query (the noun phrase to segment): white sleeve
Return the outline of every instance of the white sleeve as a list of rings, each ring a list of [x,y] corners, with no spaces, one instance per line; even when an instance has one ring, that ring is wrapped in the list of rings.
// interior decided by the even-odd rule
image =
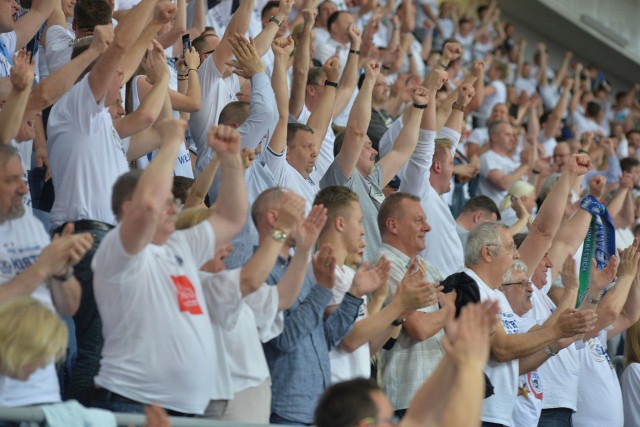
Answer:
[[[216,237],[213,228],[207,219],[194,227],[183,230],[177,231],[174,233],[177,238],[181,239],[184,246],[190,250],[193,259],[197,266],[200,267],[212,258],[213,256],[216,245]]]
[[[199,272],[200,278],[205,299],[211,321],[227,330],[232,330],[236,323],[241,312],[242,304],[242,297],[240,289],[240,269],[233,270],[225,270],[215,274],[203,272]]]
[[[71,57],[72,49],[68,44],[73,40],[64,27],[54,25],[47,30],[46,37],[45,52],[46,50],[46,62],[50,73],[52,73],[70,61]]]
[[[287,149],[286,143],[282,153],[276,153],[269,147],[265,147],[257,160],[263,161],[266,166],[272,173],[277,183],[282,186],[286,183],[287,166],[286,153]]]
[[[403,124],[402,115],[399,116],[391,125],[383,135],[380,139],[379,144],[378,150],[380,158],[384,157],[387,153],[391,151],[397,139],[403,128]]]
[[[133,274],[144,264],[138,261],[144,256],[144,250],[136,255],[131,255],[127,253],[123,246],[120,236],[121,223],[117,227],[108,232],[102,241],[91,263],[91,267],[95,275],[105,277],[111,282],[119,282],[122,277],[134,275]]]
[[[436,132],[420,129],[419,133],[418,142],[414,151],[407,163],[400,176],[401,182],[399,192],[406,192],[419,196],[423,201],[427,198],[429,186],[431,186],[429,181],[430,173],[430,168],[432,164],[435,148],[435,144],[434,140]]]
[[[278,286],[270,286],[265,283],[256,291],[246,296],[243,301],[250,307],[253,312],[261,341],[267,342],[276,337],[282,332],[284,325],[284,318],[283,313],[278,310],[279,302]]]

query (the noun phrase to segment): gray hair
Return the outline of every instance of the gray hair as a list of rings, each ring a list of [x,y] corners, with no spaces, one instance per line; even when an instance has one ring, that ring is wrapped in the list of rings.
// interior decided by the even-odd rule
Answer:
[[[504,273],[502,280],[502,284],[511,282],[513,274],[520,272],[527,275],[528,271],[527,265],[523,261],[519,260],[515,260],[509,269]]]
[[[495,222],[486,222],[475,227],[470,233],[466,243],[464,254],[465,266],[471,266],[479,264],[481,259],[481,251],[486,246],[490,246],[491,253],[497,256],[501,241],[499,233],[499,229],[508,229],[507,225]]]
[[[14,146],[6,144],[0,144],[0,165],[4,168],[8,162],[12,157],[19,157],[19,152]]]

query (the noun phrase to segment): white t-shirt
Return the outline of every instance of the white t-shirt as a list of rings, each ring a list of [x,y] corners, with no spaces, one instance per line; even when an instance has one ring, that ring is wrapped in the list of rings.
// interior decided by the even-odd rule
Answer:
[[[523,91],[527,93],[528,97],[536,93],[536,87],[535,83],[530,79],[519,77],[515,79],[514,86],[518,97]]]
[[[482,127],[480,128],[475,128],[470,135],[467,140],[468,143],[473,143],[480,147],[481,147],[489,142],[489,135],[487,127]]]
[[[6,283],[21,273],[35,263],[43,249],[50,243],[50,239],[41,222],[33,216],[30,212],[26,212],[22,217],[0,223],[0,284]],[[60,391],[55,366],[52,362],[44,368],[36,370],[27,381],[15,380],[0,374],[0,407],[11,407],[60,402]],[[50,292],[43,282],[34,291],[31,296],[38,300],[55,312]]]
[[[478,188],[479,194],[487,196],[499,206],[502,200],[509,190],[501,190],[491,184],[487,181],[487,177],[492,170],[502,170],[506,176],[515,170],[520,166],[518,162],[513,160],[507,156],[502,156],[491,149],[480,156],[480,179]]]
[[[543,404],[543,409],[566,408],[576,411],[577,405],[578,385],[580,366],[575,346],[573,344],[558,353],[558,355],[549,359],[538,368],[538,373],[544,382],[543,391],[544,391]],[[548,297],[546,293],[550,287],[550,280],[548,285],[540,291],[534,284],[531,300],[533,308],[523,316],[542,325],[556,309],[555,303]]]
[[[500,363],[491,355],[485,368],[485,374],[490,378],[495,394],[485,399],[483,403],[482,421],[491,422],[511,426],[511,417],[516,399],[518,383],[519,360],[515,359],[508,362]],[[517,319],[503,293],[498,290],[490,288],[476,273],[465,267],[464,272],[476,281],[480,292],[480,301],[491,300],[497,300],[500,305],[500,312],[499,316],[506,334],[519,334]]]
[[[258,386],[271,378],[261,342],[267,342],[280,334],[284,325],[282,313],[278,311],[279,300],[277,287],[264,284],[256,291],[246,296],[243,300],[240,316],[232,329],[223,331],[227,353],[228,364],[230,368],[234,393],[238,393],[248,388]]]
[[[499,103],[506,103],[507,99],[507,89],[505,83],[500,80],[495,80],[488,84],[496,90],[493,94],[484,97],[484,100],[478,112],[482,117],[489,117],[492,111],[494,106]]]
[[[624,407],[624,427],[637,427],[640,423],[640,363],[631,363],[624,371],[621,378],[622,388],[622,395]]]
[[[456,229],[456,223],[448,205],[442,196],[437,194],[433,187],[429,186],[429,192],[426,198],[421,199],[421,204],[427,215],[427,220],[433,230],[425,235],[426,248],[420,255],[431,263],[446,276],[461,271],[464,265],[464,248]]]
[[[575,427],[623,427],[623,406],[621,388],[613,365],[607,353],[606,344],[607,332],[604,328],[598,336],[585,342],[585,346],[577,351],[580,364],[580,371],[578,395],[577,412],[573,414],[572,422]]]
[[[350,353],[338,347],[330,351],[331,377],[331,382],[334,383],[351,380],[357,378],[367,378],[371,378],[370,349],[368,342]],[[339,305],[342,301],[344,296],[351,286],[356,271],[345,265],[335,268],[336,279],[334,287],[332,290],[332,297],[328,305],[329,306]],[[367,317],[366,310],[366,304],[361,304],[356,321],[357,322],[363,320]]]
[[[53,183],[56,191],[56,196],[50,217],[53,225],[58,226],[65,222],[89,219],[115,225],[116,220],[111,208],[111,199],[112,187],[119,176],[129,171],[126,155],[125,147],[113,126],[111,117],[104,103],[104,98],[96,103],[88,81],[89,73],[52,107],[48,122],[48,138],[47,147]]]
[[[210,55],[201,65],[198,70],[201,87],[202,104],[199,111],[191,113],[189,124],[192,137],[196,145],[198,159],[202,158],[207,148],[207,134],[211,126],[217,123],[221,111],[230,102],[237,101],[236,95],[240,90],[239,78],[234,74],[224,79],[215,64],[213,55]]]
[[[7,53],[12,56],[16,50],[17,38],[16,32],[12,31],[13,32],[4,33],[0,34],[0,40],[3,42],[7,49]],[[11,64],[10,64],[8,59],[4,55],[0,54],[0,77],[5,77],[10,75]]]
[[[286,159],[286,154],[287,148],[285,144],[283,152],[279,154],[274,153],[269,147],[262,151],[259,160],[263,160],[273,174],[279,187],[287,188],[304,197],[306,201],[306,205],[305,212],[308,213],[311,209],[316,195],[320,190],[318,183],[311,178],[305,178],[294,168],[290,165]]]
[[[315,182],[319,182],[326,171],[334,160],[334,156],[333,152],[334,148],[335,135],[330,123],[322,143],[320,150],[316,159],[316,166],[314,170],[310,175]],[[304,104],[301,113],[295,120],[298,123],[307,124],[308,120],[312,113],[307,108]]]
[[[49,73],[52,73],[69,62],[70,62],[73,49],[69,44],[73,39],[72,35],[68,33],[68,29],[57,25],[53,25],[47,30],[46,37],[46,61]]]
[[[519,427],[537,427],[542,409],[543,389],[541,378],[537,370],[534,370],[518,377],[518,389],[516,403],[513,410],[512,419],[512,425]],[[532,327],[537,325],[537,323],[528,319],[522,317],[516,316],[518,325],[519,333],[527,333]]]
[[[31,169],[31,163],[33,147],[33,140],[18,142],[13,138],[10,143],[15,148],[18,150],[21,162],[23,169],[23,179],[29,186],[29,173]],[[23,203],[26,209],[30,212],[32,212],[32,204],[31,193],[29,190],[23,197]]]
[[[604,130],[599,124],[594,121],[587,118],[583,114],[576,110],[572,113],[572,118],[576,131],[576,138],[580,138],[584,132],[592,132],[595,134],[601,134],[605,135],[607,134]]]
[[[163,407],[185,413],[202,414],[212,396],[212,385],[217,381],[216,374],[217,355],[213,338],[211,323],[198,272],[199,267],[210,259],[215,247],[215,235],[209,222],[205,221],[193,228],[174,232],[163,246],[149,244],[136,256],[128,255],[122,245],[119,226],[106,235],[92,260],[95,299],[102,319],[104,341],[100,370],[95,379],[96,384],[118,394],[143,403],[156,403]]]
[[[187,147],[185,139],[179,147],[175,165],[174,168],[174,176],[179,176],[193,179],[194,177],[190,153]],[[132,86],[132,97],[133,111],[137,111],[140,106],[140,100],[137,86],[140,76],[135,76]],[[157,153],[159,149],[156,149],[144,156],[143,156],[136,160],[136,166],[140,169],[146,169],[149,163]],[[179,119],[179,113],[174,111],[174,117]]]

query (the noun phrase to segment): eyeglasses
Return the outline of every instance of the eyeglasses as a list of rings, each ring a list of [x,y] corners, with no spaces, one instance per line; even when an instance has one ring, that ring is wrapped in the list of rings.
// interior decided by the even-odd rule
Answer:
[[[363,419],[364,422],[369,425],[378,425],[382,423],[390,424],[390,425],[394,426],[398,426],[400,421],[400,418],[396,416],[392,416],[392,417],[385,418],[373,417],[368,417]]]
[[[500,286],[507,286],[518,285],[522,286],[527,287],[531,286],[533,284],[531,280],[522,280],[524,281],[505,283]]]
[[[514,242],[509,244],[488,244],[485,246],[500,247],[505,247],[509,253],[515,253],[515,252],[517,248]]]

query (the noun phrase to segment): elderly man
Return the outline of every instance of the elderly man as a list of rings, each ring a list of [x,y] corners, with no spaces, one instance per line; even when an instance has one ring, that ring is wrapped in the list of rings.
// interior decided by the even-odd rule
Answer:
[[[73,315],[80,304],[80,285],[73,275],[73,267],[92,246],[93,239],[89,233],[72,235],[73,228],[70,224],[64,229],[63,236],[55,238],[52,243],[42,224],[24,207],[23,196],[28,193],[28,187],[23,178],[23,169],[18,152],[14,147],[0,144],[0,303],[22,296],[31,296],[43,303],[49,308],[67,316]],[[60,391],[54,363],[48,363],[35,371],[26,382],[7,378],[0,378],[0,406],[25,406],[60,401]]]
[[[494,394],[485,399],[482,418],[483,426],[510,426],[512,413],[516,397],[519,365],[530,366],[540,357],[540,351],[560,338],[568,338],[591,330],[595,319],[593,311],[584,311],[566,310],[559,315],[557,321],[531,332],[519,333],[516,315],[504,295],[498,289],[503,283],[503,277],[519,254],[508,228],[502,224],[490,222],[479,225],[471,231],[465,249],[465,266],[463,272],[475,282],[481,300],[498,300],[500,304],[500,317],[501,321],[491,339],[491,356],[485,371],[494,388]]]
[[[441,299],[442,310],[435,303],[417,310],[404,319],[398,319],[396,325],[402,325],[402,330],[393,348],[382,353],[382,374],[386,392],[397,411],[397,415],[402,416],[409,407],[412,398],[424,381],[432,375],[443,355],[441,341],[444,336],[443,328],[448,317],[454,310],[452,298]],[[438,269],[418,256],[425,247],[425,234],[431,230],[418,197],[407,193],[398,192],[391,195],[385,200],[380,209],[378,220],[383,243],[378,253],[378,257],[386,257],[391,263],[388,303],[409,269],[415,269],[414,274],[419,274],[418,281],[423,282],[438,282],[445,278]],[[425,285],[435,288],[436,284],[430,283]]]

